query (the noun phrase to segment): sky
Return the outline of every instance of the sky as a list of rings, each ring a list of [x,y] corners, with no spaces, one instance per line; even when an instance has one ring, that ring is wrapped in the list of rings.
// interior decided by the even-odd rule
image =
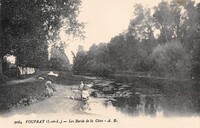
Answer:
[[[96,44],[109,42],[111,38],[119,34],[128,28],[129,23],[132,16],[133,16],[134,6],[136,3],[140,3],[148,7],[152,7],[158,4],[161,0],[82,0],[82,3],[80,11],[79,20],[86,23],[85,26],[85,36],[86,36],[85,40],[72,39],[68,40],[66,39],[66,35],[62,34],[62,39],[67,41],[68,42],[69,46],[66,49],[66,53],[71,63],[72,63],[72,56],[71,51],[75,52],[76,54],[78,46],[79,45],[83,45],[85,50],[88,50],[90,46],[94,43]],[[200,2],[200,0],[195,1]]]

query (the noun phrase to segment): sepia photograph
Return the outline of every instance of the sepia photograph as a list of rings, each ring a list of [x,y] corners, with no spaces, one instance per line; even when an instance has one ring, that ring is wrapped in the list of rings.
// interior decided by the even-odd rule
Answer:
[[[124,128],[128,127],[137,128],[200,128],[200,0],[84,0],[0,0],[0,128],[86,128],[91,127],[98,128],[102,127],[109,128]]]

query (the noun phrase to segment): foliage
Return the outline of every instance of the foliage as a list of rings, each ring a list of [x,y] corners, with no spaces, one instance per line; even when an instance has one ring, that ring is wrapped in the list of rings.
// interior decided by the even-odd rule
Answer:
[[[200,37],[199,36],[199,15],[200,13],[199,8],[199,4],[196,4],[194,1],[190,0],[182,2],[175,0],[169,1],[171,2],[162,1],[156,6],[153,9],[144,7],[140,4],[136,4],[134,7],[133,17],[130,21],[127,31],[113,37],[111,39],[107,44],[103,43],[96,45],[91,46],[88,52],[84,51],[83,53],[79,51],[75,57],[74,64],[74,71],[87,72],[99,75],[112,73],[116,70],[122,70],[134,72],[146,72],[151,74],[155,74],[161,76],[173,77],[181,79],[186,78],[193,78],[195,75],[195,79],[200,74],[199,67],[200,60],[199,47],[200,49],[199,41]]]
[[[108,48],[107,50],[107,45],[103,43],[102,43],[97,46],[98,45],[93,45],[88,52],[84,51],[83,47],[81,46],[78,51],[76,55],[75,57],[74,55],[73,71],[76,73],[91,73],[98,76],[106,76],[110,73],[112,72],[112,67],[106,62],[109,62],[108,53],[107,54]]]
[[[84,51],[83,46],[79,46],[78,51],[74,57],[73,60],[73,71],[78,74],[81,73],[85,72],[85,70],[84,66],[87,62],[88,58],[87,60],[87,53]]]
[[[77,36],[82,34],[83,23],[78,22],[77,17],[79,13],[79,6],[81,2],[80,0],[70,0],[72,1],[64,0],[21,0],[1,0],[1,35],[2,33],[1,40],[1,59],[5,55],[10,53],[17,57],[17,64],[21,66],[45,67],[48,61],[48,50],[47,50],[49,42],[54,42],[59,38],[58,34],[61,27],[64,27],[66,33],[70,35]]]
[[[60,47],[53,47],[51,51],[51,55],[50,59],[48,63],[48,67],[53,68],[51,69],[64,70],[69,70],[70,66],[69,61],[67,56],[65,55],[64,50],[61,50]]]
[[[189,73],[191,69],[191,58],[181,43],[176,41],[172,41],[172,42],[167,43],[163,45],[158,45],[154,50],[152,54],[152,58],[154,59],[156,63],[155,66],[157,67],[154,67],[159,69],[164,75],[169,74],[178,74],[176,73],[183,75]]]

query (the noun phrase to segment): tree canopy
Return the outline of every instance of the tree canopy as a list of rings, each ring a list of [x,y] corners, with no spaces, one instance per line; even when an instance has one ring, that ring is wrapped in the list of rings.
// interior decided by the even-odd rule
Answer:
[[[199,45],[200,37],[200,22],[199,17],[200,13],[199,9],[200,7],[200,3],[196,3],[192,0],[182,1],[172,0],[168,2],[166,1],[161,1],[158,5],[152,8],[148,8],[144,7],[140,4],[136,4],[134,7],[133,17],[130,21],[130,23],[127,30],[122,33],[111,38],[111,40],[106,44],[92,45],[88,52],[85,51],[84,57],[87,58],[87,62],[82,63],[81,59],[75,58],[76,65],[81,64],[85,72],[101,72],[105,72],[104,68],[111,73],[117,70],[129,71],[136,72],[146,72],[149,74],[153,74],[161,76],[169,77],[188,78],[194,78],[197,80],[200,76],[199,66],[200,62],[200,56],[199,52],[200,44]],[[75,71],[76,70],[80,69],[74,67]],[[104,66],[97,66],[102,65]]]
[[[1,47],[1,57],[7,54],[11,54],[16,56],[18,65],[21,66],[44,67],[48,61],[48,48],[49,42],[53,42],[59,38],[59,28],[64,27],[66,33],[70,35],[76,36],[80,36],[82,33],[83,23],[80,23],[77,19],[79,12],[79,7],[82,1],[78,0],[19,0],[1,0]]]

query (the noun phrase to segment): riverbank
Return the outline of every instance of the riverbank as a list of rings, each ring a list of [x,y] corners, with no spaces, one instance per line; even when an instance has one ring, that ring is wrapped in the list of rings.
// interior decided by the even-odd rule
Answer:
[[[21,128],[34,127],[49,128],[60,127],[58,128],[65,127],[107,127],[120,128],[124,127],[133,126],[139,128],[170,128],[184,128],[182,125],[187,126],[186,128],[189,126],[193,128],[199,128],[196,126],[200,126],[200,122],[193,125],[193,123],[191,122],[199,120],[199,117],[195,117],[191,116],[186,118],[187,117],[165,117],[161,114],[160,116],[155,116],[153,119],[152,116],[144,115],[135,116],[131,113],[135,110],[134,109],[136,99],[134,99],[134,94],[132,98],[128,98],[123,96],[116,96],[119,98],[114,98],[115,100],[111,105],[109,101],[107,105],[103,104],[109,99],[107,93],[102,97],[90,98],[90,104],[91,110],[85,111],[81,110],[83,103],[80,99],[80,94],[76,91],[78,87],[78,84],[68,85],[54,84],[56,91],[53,96],[42,101],[38,101],[27,106],[15,108],[13,108],[7,113],[3,114],[0,118],[0,122],[4,127]],[[112,83],[113,81],[106,80],[93,78],[92,80],[97,82],[97,86],[101,86],[102,87]],[[124,92],[123,89],[130,87],[134,87],[133,85],[129,85],[125,86],[123,82],[123,85],[119,85],[118,90]],[[43,119],[45,123],[29,123],[36,121],[43,121]],[[22,122],[22,124],[17,124],[18,120]],[[115,83],[114,87],[115,85],[120,83]],[[129,91],[132,89],[128,89]],[[89,120],[89,122],[85,122]],[[89,77],[86,78],[89,79]],[[113,121],[116,120],[116,122]]]
[[[81,82],[79,81],[84,81],[88,82],[90,80],[79,76],[74,76],[70,73],[69,72],[51,71],[40,71],[30,77],[23,79],[17,79],[8,81],[3,84],[0,85],[0,112],[3,113],[9,111],[13,108],[18,108],[26,106],[31,104],[35,102],[39,102],[45,100],[54,95],[53,93],[57,90],[53,88],[58,85],[63,85],[68,86],[77,85]]]

